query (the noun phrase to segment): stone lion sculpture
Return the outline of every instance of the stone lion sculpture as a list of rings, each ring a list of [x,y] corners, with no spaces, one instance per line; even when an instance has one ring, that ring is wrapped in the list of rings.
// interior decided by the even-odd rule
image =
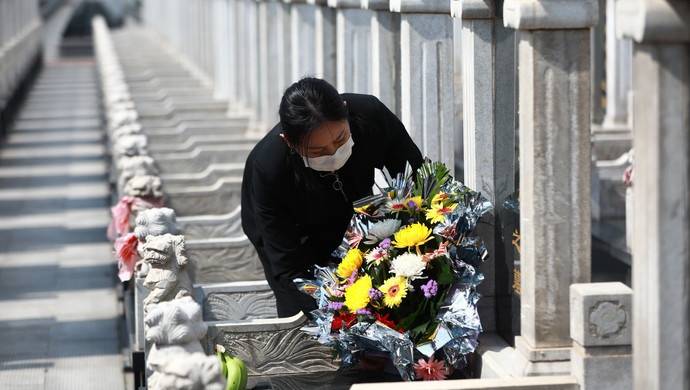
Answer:
[[[112,173],[117,177],[118,189],[119,193],[123,193],[126,185],[134,176],[144,176],[148,175],[152,176],[156,176],[160,173],[153,158],[149,156],[124,156],[116,160],[117,172]]]
[[[144,242],[147,236],[157,236],[165,234],[177,234],[178,230],[176,224],[176,215],[174,209],[162,207],[164,208],[154,208],[142,211],[136,217],[134,233],[141,242]]]
[[[130,196],[145,199],[158,199],[163,197],[162,184],[160,177],[151,175],[137,175],[128,180],[124,187],[123,192],[125,196]]]
[[[142,134],[129,134],[117,138],[113,146],[113,151],[116,158],[123,156],[131,156],[148,155],[148,142],[146,136]],[[123,125],[119,128],[125,127]]]
[[[149,305],[181,298],[192,294],[192,282],[186,268],[188,261],[185,251],[184,236],[167,234],[156,236],[147,236],[145,242],[142,246],[142,260],[147,266],[148,270],[143,285],[151,291],[143,301],[145,314]]]
[[[191,354],[175,354],[167,356],[155,368],[154,373],[148,378],[148,388],[151,390],[223,390],[225,387],[225,380],[222,375],[220,363],[216,356],[207,356],[199,352]]]
[[[202,308],[191,297],[187,296],[169,301],[152,304],[144,319],[146,329],[145,334],[147,341],[152,343],[147,360],[147,367],[152,373],[148,380],[148,388],[154,390],[191,389],[222,389],[224,384],[219,362],[215,356],[205,356],[200,341],[206,335],[207,327],[202,318]]]

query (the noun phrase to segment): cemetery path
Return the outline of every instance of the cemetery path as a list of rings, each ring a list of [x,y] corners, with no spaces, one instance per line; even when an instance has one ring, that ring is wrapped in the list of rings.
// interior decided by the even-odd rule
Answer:
[[[101,122],[95,63],[89,58],[72,58],[46,65],[32,87],[13,127],[0,147],[0,389],[124,389],[123,361],[118,334],[121,312],[116,291],[116,268],[105,233],[108,221],[109,191]]]

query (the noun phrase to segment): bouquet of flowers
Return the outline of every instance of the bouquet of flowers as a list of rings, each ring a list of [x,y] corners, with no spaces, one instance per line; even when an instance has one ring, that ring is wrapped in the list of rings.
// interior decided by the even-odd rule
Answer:
[[[300,290],[315,297],[319,308],[311,313],[316,325],[305,329],[317,337],[320,342],[334,347],[344,365],[352,364],[364,352],[387,353],[403,379],[442,379],[454,369],[464,368],[467,355],[475,350],[481,328],[477,308],[478,294],[475,287],[484,279],[478,268],[488,254],[482,242],[473,232],[480,217],[491,209],[491,205],[477,193],[452,178],[445,164],[427,161],[414,173],[408,164],[406,171],[393,178],[384,170],[385,184],[377,186],[380,193],[355,202],[355,213],[341,245],[334,254],[343,260],[335,267],[316,267],[314,280],[296,279],[295,283]]]

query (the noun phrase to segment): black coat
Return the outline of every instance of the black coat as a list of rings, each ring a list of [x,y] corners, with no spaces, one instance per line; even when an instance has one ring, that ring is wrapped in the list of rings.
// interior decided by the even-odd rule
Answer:
[[[281,299],[285,303],[287,297],[279,297],[281,289],[294,290],[292,278],[307,276],[307,270],[315,264],[326,264],[330,258],[330,254],[340,243],[353,213],[352,202],[371,194],[374,181],[374,168],[387,167],[392,175],[403,170],[407,160],[415,170],[424,162],[421,153],[398,118],[374,96],[359,94],[341,94],[342,98],[346,101],[349,113],[348,119],[354,144],[351,156],[345,165],[336,172],[343,184],[344,194],[332,188],[335,176],[315,171],[304,166],[301,156],[291,151],[279,135],[282,131],[280,124],[276,125],[254,148],[248,156],[245,166],[242,186],[241,207],[242,226],[245,233],[256,248],[265,270],[267,280],[276,293],[279,312],[285,315],[295,314],[296,310],[281,310]]]

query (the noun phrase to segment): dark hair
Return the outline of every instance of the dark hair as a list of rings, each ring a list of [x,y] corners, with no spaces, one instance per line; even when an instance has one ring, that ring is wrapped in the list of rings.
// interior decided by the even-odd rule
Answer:
[[[307,138],[311,131],[328,121],[339,121],[348,119],[348,111],[341,96],[335,88],[325,80],[311,77],[306,77],[292,84],[284,93],[280,104],[279,115],[283,133],[288,141],[293,145],[303,145],[303,141]]]
[[[311,77],[305,77],[294,83],[286,89],[281,100],[279,110],[280,124],[285,137],[294,147],[307,146],[310,133],[326,121],[338,121],[348,119],[348,110],[342,98],[336,89],[325,80]],[[294,179],[297,186],[309,191],[317,187],[318,175],[304,166],[302,159],[298,153],[291,151],[287,157],[286,162],[294,174]]]

